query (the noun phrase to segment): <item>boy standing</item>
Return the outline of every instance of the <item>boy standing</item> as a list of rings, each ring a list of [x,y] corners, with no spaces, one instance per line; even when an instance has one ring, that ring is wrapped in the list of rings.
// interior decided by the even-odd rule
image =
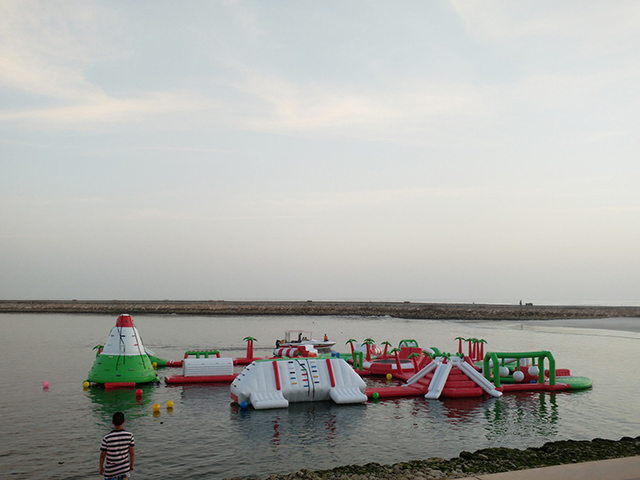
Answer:
[[[99,471],[100,475],[104,475],[105,480],[122,480],[129,477],[129,471],[134,470],[134,438],[132,433],[123,429],[124,419],[124,415],[121,411],[113,414],[113,430],[104,436],[101,445],[100,464]]]

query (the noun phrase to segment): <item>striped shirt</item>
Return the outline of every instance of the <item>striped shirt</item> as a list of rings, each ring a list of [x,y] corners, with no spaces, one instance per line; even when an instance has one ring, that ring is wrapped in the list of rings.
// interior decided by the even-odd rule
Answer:
[[[104,477],[112,477],[128,473],[130,469],[129,447],[134,447],[134,439],[133,434],[125,430],[113,430],[104,437],[101,444],[100,450],[106,452],[104,468]]]

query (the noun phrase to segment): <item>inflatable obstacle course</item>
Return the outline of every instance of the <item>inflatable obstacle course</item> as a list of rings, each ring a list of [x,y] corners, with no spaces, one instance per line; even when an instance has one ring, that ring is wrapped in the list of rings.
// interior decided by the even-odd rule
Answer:
[[[488,352],[485,356],[483,362],[483,370],[485,378],[493,383],[504,392],[515,391],[534,391],[538,390],[547,391],[578,390],[590,388],[593,382],[585,377],[573,377],[568,369],[556,369],[555,357],[548,351],[535,351],[533,352]],[[548,369],[545,369],[545,360],[548,364]]]
[[[445,353],[434,347],[422,350],[414,340],[404,340],[400,342],[399,348],[388,351],[386,346],[383,354],[368,361],[364,360],[361,353],[352,351],[354,369],[361,375],[381,375],[405,381],[405,385],[391,385],[367,388],[365,392],[369,398],[393,398],[422,395],[427,399],[471,397],[478,397],[486,394],[497,397],[505,393],[520,391],[561,391],[587,389],[593,385],[589,378],[572,376],[569,370],[556,368],[555,360],[549,351],[525,352],[484,352],[484,346],[487,342],[482,339],[457,337],[458,342],[458,354]],[[463,341],[468,345],[468,353],[463,352]],[[414,361],[412,366],[406,359]]]
[[[130,315],[122,314],[118,318],[104,345],[95,346],[97,351],[95,360],[87,379],[90,383],[99,384],[109,387],[130,386],[158,381],[158,377],[150,359],[145,350],[143,343]]]

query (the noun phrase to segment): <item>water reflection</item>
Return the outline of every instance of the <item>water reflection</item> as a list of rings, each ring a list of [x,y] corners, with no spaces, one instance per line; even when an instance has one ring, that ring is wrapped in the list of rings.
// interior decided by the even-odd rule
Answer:
[[[234,404],[230,408],[230,419],[235,430],[242,438],[242,444],[259,447],[265,438],[269,438],[271,445],[277,447],[289,442],[300,444],[314,442],[321,437],[325,446],[332,448],[337,447],[339,438],[356,434],[360,424],[364,419],[366,405],[346,405],[340,406],[328,401],[326,402],[307,402],[293,403],[286,409],[265,410],[243,409]]]
[[[180,400],[183,406],[195,412],[200,412],[210,410],[214,407],[221,408],[227,405],[231,402],[230,397],[229,384],[219,384],[193,383],[195,384],[173,385],[166,385],[166,388],[175,393],[176,390],[180,392]]]
[[[439,411],[436,414],[436,407],[432,407],[435,415],[442,419],[447,421],[449,425],[459,425],[457,424],[473,421],[479,412],[487,408],[493,398],[481,397],[473,397],[469,398],[445,398],[439,400]],[[435,401],[428,401],[432,405],[438,405]]]
[[[367,413],[367,405],[337,405],[332,402],[308,402],[292,403],[288,408],[269,410],[242,409],[235,405],[229,406],[229,421],[226,434],[245,450],[252,452],[252,467],[258,469],[261,464],[277,464],[286,471],[302,468],[328,468],[337,463],[355,463],[359,461],[359,451],[354,446],[359,444],[366,437]]]
[[[143,387],[129,388],[109,389],[94,386],[85,389],[84,394],[93,404],[92,412],[102,424],[106,419],[110,419],[114,412],[119,411],[124,412],[126,418],[135,418],[147,415],[151,412],[152,394],[156,387],[149,385]],[[143,394],[140,396],[135,395],[138,388],[142,388]]]
[[[558,435],[558,422],[560,418],[556,397],[559,393],[520,392],[494,399],[492,403],[485,411],[484,415],[487,421],[486,428],[486,438],[492,440],[507,437],[529,437],[533,435],[545,437]]]

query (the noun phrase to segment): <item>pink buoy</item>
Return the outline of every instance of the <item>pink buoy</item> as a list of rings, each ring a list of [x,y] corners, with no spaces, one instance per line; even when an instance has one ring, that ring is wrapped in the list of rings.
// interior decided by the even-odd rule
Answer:
[[[142,393],[142,389],[137,389],[135,393],[137,397],[138,396],[142,396],[143,392]]]
[[[43,384],[43,389],[48,389],[48,388],[50,384],[48,381],[44,381]]]

